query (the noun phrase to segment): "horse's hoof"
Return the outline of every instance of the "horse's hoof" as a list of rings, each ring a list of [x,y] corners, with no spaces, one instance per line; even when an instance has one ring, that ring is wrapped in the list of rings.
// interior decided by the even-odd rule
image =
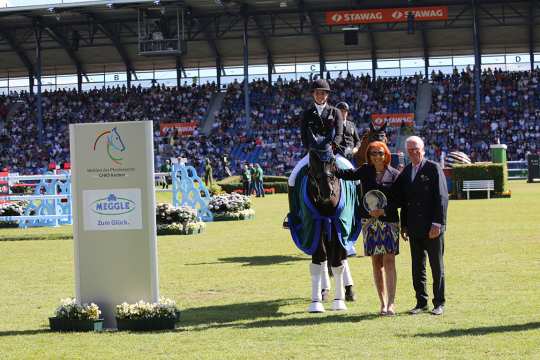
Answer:
[[[337,311],[342,311],[347,310],[347,305],[346,307],[345,301],[336,299],[332,301],[332,310]]]
[[[323,289],[321,292],[322,301],[325,302],[327,302],[329,300],[329,296],[330,292],[329,289]]]
[[[353,289],[352,285],[350,285],[345,287],[345,301],[349,302],[353,302],[356,301],[356,295]]]
[[[308,312],[313,313],[321,313],[326,312],[322,303],[318,301],[314,301],[310,303],[308,310]]]

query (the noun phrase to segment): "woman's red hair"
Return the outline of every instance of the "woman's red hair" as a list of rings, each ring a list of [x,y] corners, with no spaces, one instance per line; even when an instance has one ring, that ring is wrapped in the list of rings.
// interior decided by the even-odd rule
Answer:
[[[369,154],[372,149],[378,148],[382,148],[384,152],[385,156],[384,157],[384,164],[386,168],[390,163],[391,161],[391,155],[390,151],[385,143],[380,141],[374,141],[370,143],[369,143],[367,148],[366,151],[366,155],[367,163],[371,165],[373,165]]]

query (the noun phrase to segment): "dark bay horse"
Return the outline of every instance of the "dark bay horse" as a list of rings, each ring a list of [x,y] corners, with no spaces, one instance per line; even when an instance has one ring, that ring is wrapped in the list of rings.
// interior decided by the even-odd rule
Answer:
[[[345,310],[345,292],[343,284],[343,261],[348,257],[345,249],[339,240],[335,224],[331,222],[335,217],[341,195],[341,182],[334,174],[337,165],[335,159],[323,162],[317,152],[311,151],[309,155],[309,165],[307,175],[307,193],[314,208],[314,218],[322,223],[318,245],[312,256],[312,261],[310,268],[312,283],[312,301],[309,307],[309,312],[324,312],[321,283],[326,272],[326,265],[330,267],[335,280],[335,296],[332,305],[332,310]]]

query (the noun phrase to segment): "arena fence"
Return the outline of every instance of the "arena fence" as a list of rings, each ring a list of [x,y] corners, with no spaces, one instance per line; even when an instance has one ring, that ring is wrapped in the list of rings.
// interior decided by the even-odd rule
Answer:
[[[71,202],[71,175],[69,171],[62,171],[57,173],[50,172],[43,175],[11,175],[0,177],[0,181],[4,181],[8,183],[8,195],[0,197],[0,200],[9,201],[25,201],[24,215],[20,216],[0,216],[0,221],[18,222],[20,228],[24,228],[42,226],[58,226],[72,223]],[[10,192],[13,185],[21,182],[34,187],[33,195],[15,195]]]
[[[507,162],[508,172],[508,178],[511,179],[527,179],[528,177],[528,168],[527,161],[525,160],[520,160],[518,161],[509,161]]]
[[[56,226],[72,224],[71,177],[70,171],[62,171],[55,173],[51,172],[41,175],[18,175],[14,174],[0,177],[0,182],[7,182],[8,194],[0,197],[0,201],[24,201],[24,214],[19,216],[0,216],[0,222],[17,222],[20,228],[51,226]],[[158,172],[154,174],[157,191],[170,191],[172,195],[172,202],[174,206],[185,205],[197,209],[199,217],[204,221],[212,221],[213,217],[207,205],[210,200],[210,194],[204,183],[198,176],[194,167],[188,166],[174,165],[171,173]],[[33,194],[11,194],[12,186],[21,183],[34,188]],[[172,179],[171,189],[160,189],[161,182],[169,180],[166,178]]]

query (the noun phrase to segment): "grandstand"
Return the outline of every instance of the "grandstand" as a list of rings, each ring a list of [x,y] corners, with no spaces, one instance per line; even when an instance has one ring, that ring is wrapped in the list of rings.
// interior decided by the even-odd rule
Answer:
[[[373,114],[415,113],[415,131],[428,140],[430,158],[439,159],[444,152],[463,151],[474,161],[488,160],[490,143],[507,143],[509,160],[523,160],[526,154],[540,152],[539,93],[536,46],[538,4],[533,1],[415,1],[403,9],[401,1],[322,1],[314,0],[260,1],[256,0],[236,1],[135,1],[117,0],[6,8],[0,9],[0,93],[1,167],[20,173],[41,173],[53,164],[69,163],[68,124],[76,122],[150,120],[155,124],[156,167],[169,157],[184,157],[200,169],[206,156],[216,165],[228,154],[234,171],[244,162],[260,162],[267,174],[286,175],[302,155],[298,119],[306,103],[310,80],[319,75],[330,79],[333,89],[331,102],[348,101],[352,117],[362,132]],[[413,18],[376,20],[390,11],[390,17],[413,13]],[[390,137],[393,146],[400,145],[400,128],[395,128]],[[216,177],[224,177],[223,166],[214,166]]]

